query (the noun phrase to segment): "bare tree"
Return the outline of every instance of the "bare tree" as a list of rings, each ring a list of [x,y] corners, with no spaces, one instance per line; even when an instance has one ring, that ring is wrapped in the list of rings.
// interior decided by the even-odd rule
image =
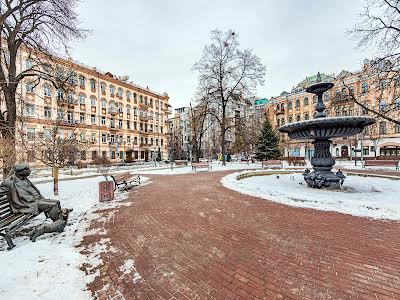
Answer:
[[[190,112],[191,135],[191,139],[192,149],[194,153],[194,161],[198,163],[202,153],[203,137],[208,128],[206,122],[208,114],[208,110],[209,106],[207,98],[202,98],[196,107],[193,107],[191,102],[190,105],[190,109],[189,114]]]
[[[6,140],[13,150],[9,154],[12,161],[11,165],[15,164],[16,156],[15,146],[16,140],[15,129],[18,118],[17,109],[18,105],[17,88],[27,78],[36,84],[43,79],[55,83],[54,76],[55,72],[50,62],[57,62],[53,55],[62,52],[66,53],[68,49],[67,44],[73,39],[83,38],[86,34],[85,30],[79,28],[77,15],[75,11],[78,0],[0,0],[0,82],[1,94],[5,109],[0,105],[0,134]],[[22,71],[19,66],[21,55],[24,51],[32,63]],[[10,171],[9,167],[5,164],[4,177]]]
[[[226,132],[234,125],[228,118],[227,109],[229,105],[242,102],[246,96],[250,96],[255,90],[258,84],[263,84],[266,70],[259,57],[253,54],[252,50],[248,49],[243,50],[239,49],[238,34],[231,30],[224,32],[217,30],[211,31],[211,44],[205,46],[200,60],[194,65],[193,69],[199,72],[199,88],[208,91],[210,99],[210,108],[209,113],[213,114],[220,126],[221,134],[221,148],[223,164],[225,164],[226,140]]]
[[[386,107],[383,111],[378,107],[371,107],[364,103],[361,98],[349,92],[349,98],[365,111],[371,113],[377,117],[384,119],[395,124],[400,124],[400,121],[393,117],[393,109],[400,109],[400,102],[396,102],[399,96],[400,84],[400,0],[366,0],[364,7],[355,26],[349,33],[357,42],[360,49],[364,49],[373,50],[374,54],[377,58],[371,61],[369,70],[365,70],[367,74],[360,74],[360,80],[367,76],[373,76],[375,79],[375,87],[374,91],[378,90],[382,87],[390,89],[391,97],[387,99]],[[343,80],[344,85],[349,88],[345,81]],[[349,74],[348,78],[354,74]]]

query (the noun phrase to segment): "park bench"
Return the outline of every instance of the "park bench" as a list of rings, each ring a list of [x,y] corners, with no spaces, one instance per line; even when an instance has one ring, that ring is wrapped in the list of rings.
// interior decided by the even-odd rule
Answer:
[[[278,160],[265,160],[267,161],[262,161],[262,167],[264,168],[274,166],[282,167],[282,161]]]
[[[122,187],[122,189],[126,190],[134,186],[139,185],[140,185],[140,176],[138,175],[133,176],[133,175],[128,172],[124,172],[116,175],[111,175],[112,178],[114,182],[114,190],[116,190],[118,188]]]
[[[14,213],[9,202],[9,193],[0,191],[0,234],[7,242],[8,246],[7,250],[10,250],[15,247],[14,243],[12,242],[12,238],[14,235],[16,230],[25,224],[32,219],[38,215],[22,213]]]
[[[382,166],[391,167],[395,167],[396,170],[399,170],[399,161],[395,160],[365,160],[363,166],[363,168],[370,166]]]
[[[192,171],[194,170],[196,173],[198,169],[207,169],[207,171],[212,170],[212,165],[207,163],[192,163]]]
[[[175,160],[175,164],[178,165],[187,165],[188,163],[188,161],[184,160]]]

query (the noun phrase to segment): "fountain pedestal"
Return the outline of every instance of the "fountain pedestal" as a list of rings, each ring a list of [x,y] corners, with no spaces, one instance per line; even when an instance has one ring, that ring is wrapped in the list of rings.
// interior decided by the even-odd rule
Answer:
[[[330,152],[330,148],[332,141],[328,139],[317,139],[313,142],[315,150],[314,156],[311,159],[311,163],[313,167],[313,171],[311,172],[307,169],[303,174],[305,180],[307,184],[307,186],[315,188],[340,188],[341,183],[342,184],[345,177],[341,172],[333,173],[331,170],[335,163],[335,161]]]

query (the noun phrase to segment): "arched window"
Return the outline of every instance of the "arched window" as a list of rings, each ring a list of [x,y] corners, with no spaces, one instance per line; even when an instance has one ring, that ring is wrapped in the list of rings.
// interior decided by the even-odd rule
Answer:
[[[329,101],[330,100],[330,96],[329,92],[325,92],[327,93],[324,93],[324,101]]]
[[[290,124],[291,123],[293,122],[293,117],[291,116],[290,115],[288,120]]]
[[[107,101],[105,99],[101,99],[101,107],[102,109],[106,109],[107,105]]]
[[[123,113],[123,104],[121,103],[116,104],[118,105],[118,111],[119,113]]]
[[[366,93],[368,90],[368,83],[364,82],[362,85],[361,89],[362,93]]]
[[[114,101],[110,101],[109,104],[109,110],[110,112],[114,112],[116,110],[116,106]]]
[[[319,96],[315,95],[313,97],[313,102],[314,104],[317,103],[318,97]]]
[[[307,97],[305,97],[303,101],[303,102],[305,106],[309,105],[309,98]]]
[[[131,113],[131,107],[132,106],[128,105],[126,107],[126,113],[129,114]]]
[[[281,103],[281,110],[284,111],[284,103]]]
[[[26,85],[26,92],[31,93],[35,92],[34,91],[34,86],[33,82],[27,82]]]
[[[96,83],[94,79],[90,79],[90,87],[92,91],[95,91],[96,89]]]
[[[278,117],[277,122],[277,127],[281,126],[280,125],[280,119]]]
[[[110,93],[111,95],[115,95],[115,87],[112,85],[110,85]]]
[[[288,104],[288,108],[289,110],[292,109],[292,101],[289,101]]]
[[[386,122],[385,121],[381,121],[379,124],[379,133],[382,134],[386,134],[387,132],[386,126]]]
[[[309,120],[309,115],[310,114],[306,113],[304,118],[305,120]]]
[[[106,93],[106,85],[103,81],[100,85],[101,91],[102,93]]]
[[[301,119],[301,116],[299,115],[296,116],[296,120],[298,123]]]
[[[123,92],[122,88],[118,88],[117,92],[117,96],[122,97],[123,93]]]
[[[128,89],[126,92],[126,95],[127,99],[130,99],[131,95],[131,93]]]
[[[280,105],[278,103],[276,106],[276,110],[279,111],[280,109]]]
[[[85,94],[80,93],[82,94],[79,95],[79,100],[80,104],[85,104],[86,100]]]
[[[91,104],[92,107],[96,107],[97,105],[97,100],[95,96],[91,96],[90,98]]]
[[[43,87],[44,89],[44,96],[51,97],[51,88],[47,83],[46,84],[45,83]]]
[[[285,119],[283,117],[281,120],[281,124],[282,126],[285,125]]]
[[[300,100],[298,99],[296,99],[295,103],[295,107],[298,108],[300,107]]]
[[[85,77],[81,75],[79,77],[79,83],[80,87],[84,87],[85,85]]]

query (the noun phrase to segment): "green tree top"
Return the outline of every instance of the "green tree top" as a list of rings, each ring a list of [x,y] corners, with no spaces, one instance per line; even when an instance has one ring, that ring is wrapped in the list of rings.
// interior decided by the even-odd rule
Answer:
[[[278,137],[276,133],[273,129],[268,119],[266,119],[263,125],[263,127],[257,142],[256,147],[256,155],[257,159],[264,160],[275,159],[280,156],[279,141]]]

